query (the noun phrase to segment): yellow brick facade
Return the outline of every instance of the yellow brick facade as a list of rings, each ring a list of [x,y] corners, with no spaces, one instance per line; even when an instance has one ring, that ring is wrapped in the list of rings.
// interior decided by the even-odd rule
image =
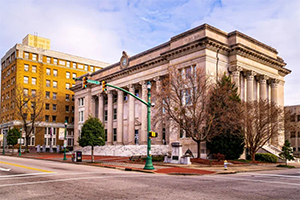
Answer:
[[[43,120],[36,129],[36,136],[28,143],[32,146],[43,145],[49,146],[49,128],[53,128],[52,131],[56,133],[52,140],[53,145],[63,145],[63,140],[58,140],[58,134],[59,128],[64,128],[64,122],[68,119],[68,130],[67,135],[69,147],[73,146],[74,140],[73,134],[74,120],[74,93],[69,89],[76,84],[72,77],[79,77],[85,74],[94,72],[108,65],[102,62],[92,60],[55,51],[28,46],[23,44],[16,44],[13,48],[9,50],[1,60],[1,80],[2,84],[1,89],[1,101],[0,124],[1,134],[5,135],[8,130],[13,127],[21,128],[21,121],[14,113],[14,109],[11,100],[13,95],[16,91],[17,85],[21,85],[23,88],[28,90],[28,95],[32,95],[32,92],[40,92],[47,98],[42,112]],[[28,114],[28,120],[30,120],[30,114]]]

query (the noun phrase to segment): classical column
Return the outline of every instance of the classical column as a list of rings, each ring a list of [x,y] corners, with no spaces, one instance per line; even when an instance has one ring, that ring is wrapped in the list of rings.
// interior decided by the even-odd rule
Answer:
[[[157,122],[155,128],[155,129],[158,134],[157,138],[155,139],[155,143],[159,145],[163,144],[163,139],[162,134],[163,136],[163,131],[161,115],[158,114],[157,117],[158,117]],[[161,84],[161,78],[159,77],[155,77],[154,79],[156,82],[156,88],[155,88],[157,93],[160,93],[162,89]],[[156,104],[160,105],[163,103],[161,102],[157,102],[161,100],[157,99],[156,100]],[[163,114],[162,112],[161,114]]]
[[[144,145],[148,144],[147,143],[147,134],[148,136],[147,129],[147,106],[143,104],[141,106],[142,113],[141,126],[141,136],[139,140],[139,144]],[[147,88],[146,81],[142,81],[140,84],[142,85],[142,99],[147,102],[147,95],[148,91]]]
[[[252,71],[248,71],[247,74],[247,101],[253,101],[253,83],[255,74],[256,73]]]
[[[134,144],[135,134],[135,99],[130,94],[129,97],[129,104],[128,125],[128,143],[130,144]],[[129,85],[129,92],[133,93],[134,95],[135,89],[135,88],[133,84]]]
[[[278,104],[278,94],[277,89],[278,91],[278,86],[279,80],[277,79],[272,79],[271,82],[271,101],[277,104]]]
[[[100,121],[104,124],[104,96],[103,94],[99,94],[98,97],[98,116]]]
[[[238,93],[239,95],[241,91],[240,84],[240,71],[242,71],[242,67],[238,66],[231,66],[229,69],[230,72],[231,70],[232,79],[235,84],[235,85],[238,89]]]
[[[91,99],[91,110],[90,115],[94,117],[96,117],[96,100],[94,96],[92,96]]]
[[[112,144],[113,140],[113,97],[112,90],[108,90],[107,92],[108,98],[108,109],[107,116],[108,114],[107,129],[107,142],[108,144]]]
[[[267,81],[268,77],[266,75],[262,75],[259,77],[260,89],[260,99],[262,100],[266,100],[267,98]]]
[[[124,95],[123,91],[118,90],[117,111],[117,144],[122,144],[123,140],[122,142],[123,134],[123,109]]]

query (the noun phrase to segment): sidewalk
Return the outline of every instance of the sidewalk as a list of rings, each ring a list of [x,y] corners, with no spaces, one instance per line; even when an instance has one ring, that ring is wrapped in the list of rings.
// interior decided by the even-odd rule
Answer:
[[[82,155],[82,162],[72,162],[75,164],[80,164],[111,168],[129,171],[137,171],[147,173],[160,173],[172,175],[198,175],[221,174],[226,174],[242,172],[272,170],[283,169],[275,166],[279,163],[247,164],[233,164],[229,165],[225,171],[223,165],[214,165],[212,166],[200,164],[184,165],[171,164],[167,163],[159,162],[153,162],[154,170],[144,170],[145,162],[142,161],[138,162],[133,162],[129,161],[129,157],[107,156],[94,156],[94,163],[91,163],[91,155]],[[63,154],[52,153],[29,153],[25,154],[21,154],[23,158],[30,158],[55,161],[72,163],[70,154],[66,154],[67,161],[63,161]],[[300,168],[300,163],[288,163],[298,168]],[[6,153],[5,156],[13,156],[9,153]],[[14,154],[14,156],[18,156],[18,154]]]

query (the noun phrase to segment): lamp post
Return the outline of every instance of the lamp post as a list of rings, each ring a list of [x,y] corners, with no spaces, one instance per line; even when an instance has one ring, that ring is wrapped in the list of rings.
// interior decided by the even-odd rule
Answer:
[[[151,139],[149,135],[149,134],[151,127],[151,119],[150,115],[151,105],[151,98],[150,100],[151,94],[150,92],[151,88],[151,83],[149,80],[147,84],[148,93],[148,97],[147,114],[147,118],[148,122],[147,129],[147,154],[146,163],[144,167],[144,169],[151,170],[155,169],[154,168],[152,163],[151,146]]]
[[[66,139],[67,125],[67,121],[65,121],[64,126],[65,124],[65,129],[64,142],[64,156],[63,160],[67,160],[66,155]]]
[[[20,137],[19,141],[20,139],[19,144],[19,156],[21,156],[21,145],[22,131],[22,127],[20,127]]]
[[[3,130],[3,151],[2,153],[4,156],[5,152],[5,132]]]

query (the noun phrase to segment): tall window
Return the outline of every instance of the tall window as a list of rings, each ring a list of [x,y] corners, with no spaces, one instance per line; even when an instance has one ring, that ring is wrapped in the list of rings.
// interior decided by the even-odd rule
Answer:
[[[32,72],[35,73],[36,73],[37,67],[36,66],[32,66]]]
[[[86,64],[84,69],[87,71],[88,71],[88,64],[87,66]]]
[[[84,106],[84,98],[80,98],[79,101],[79,106]]]
[[[65,107],[66,112],[69,112],[69,106],[67,104]]]
[[[57,77],[58,75],[58,71],[55,69],[53,69],[53,76]]]
[[[49,110],[50,106],[50,104],[48,103],[45,104],[45,109],[48,110]]]
[[[52,116],[52,122],[56,122],[56,116]]]
[[[50,80],[46,80],[46,87],[50,87]]]
[[[56,111],[57,109],[57,105],[55,104],[53,104],[53,111]]]
[[[45,115],[45,121],[48,122],[49,122],[49,115]]]
[[[56,58],[55,59],[54,57],[53,62],[56,66],[57,64],[58,63]]]
[[[72,75],[72,78],[76,78],[77,76],[76,72],[75,74],[74,72]]]
[[[113,130],[114,141],[117,141],[117,129],[115,127]]]
[[[68,83],[66,83],[66,89],[70,89],[70,84]]]
[[[79,122],[83,122],[84,116],[84,111],[79,111]]]
[[[57,81],[53,81],[53,88],[57,88]]]
[[[24,65],[24,71],[29,71],[29,65],[25,64]]]
[[[28,94],[28,89],[23,89],[23,93],[26,97]]]
[[[74,68],[76,68],[76,63],[74,61],[72,64],[73,69]]]
[[[37,58],[37,54],[32,54],[32,60],[35,60],[36,62]]]
[[[113,118],[116,119],[117,119],[117,109],[114,109],[114,113]]]
[[[24,52],[24,57],[25,59],[29,59],[29,53],[28,52]]]
[[[70,77],[70,72],[66,72],[66,78],[69,79]]]
[[[27,84],[28,84],[28,76],[24,76],[24,83]]]
[[[34,97],[36,96],[36,90],[31,90],[31,96]]]
[[[53,100],[56,100],[57,98],[57,93],[54,93],[53,91]]]
[[[32,85],[36,85],[36,78],[32,77]]]
[[[46,91],[46,98],[49,99],[50,97],[50,92],[48,91]]]
[[[108,115],[108,111],[106,109],[104,112],[104,121],[107,121]]]
[[[66,66],[69,67],[70,67],[70,63],[71,62],[67,61]]]
[[[66,101],[69,101],[70,95],[68,94],[66,94]]]
[[[46,60],[47,63],[50,63],[51,62],[51,58],[49,57],[47,57]]]
[[[47,68],[46,71],[46,75],[51,75],[51,69]]]

